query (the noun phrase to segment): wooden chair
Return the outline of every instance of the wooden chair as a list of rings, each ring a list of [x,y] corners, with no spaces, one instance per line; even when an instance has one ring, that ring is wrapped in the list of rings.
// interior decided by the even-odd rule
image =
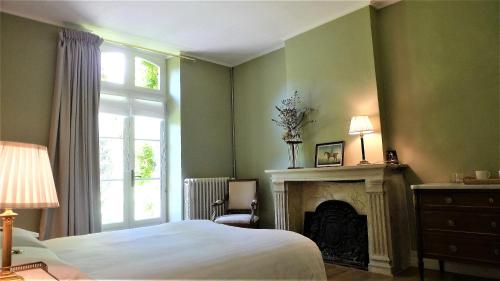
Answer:
[[[225,199],[216,200],[212,205],[212,221],[221,224],[247,228],[258,228],[259,218],[257,215],[257,199],[258,179],[247,179],[243,180],[228,180],[228,193]],[[216,209],[225,206],[227,207],[224,215],[216,218]]]

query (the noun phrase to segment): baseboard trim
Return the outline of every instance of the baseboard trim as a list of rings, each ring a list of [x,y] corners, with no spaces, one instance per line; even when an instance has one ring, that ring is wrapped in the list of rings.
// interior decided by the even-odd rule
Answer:
[[[464,264],[453,262],[445,262],[445,271],[455,273],[466,275],[470,275],[479,277],[497,279],[500,275],[500,268],[492,266],[468,264]],[[424,258],[424,268],[426,269],[439,270],[439,264],[437,260]],[[417,252],[412,250],[410,256],[410,264],[414,267],[418,267],[418,263]]]

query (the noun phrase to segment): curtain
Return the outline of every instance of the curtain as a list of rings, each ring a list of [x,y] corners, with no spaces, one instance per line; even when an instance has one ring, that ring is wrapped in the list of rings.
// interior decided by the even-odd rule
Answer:
[[[59,32],[59,38],[53,98],[51,124],[48,149],[60,206],[59,208],[43,210],[40,225],[40,238],[43,239],[92,233],[101,231],[100,200],[99,175],[99,150],[98,117],[100,86],[100,47],[102,39],[89,33],[64,29]]]

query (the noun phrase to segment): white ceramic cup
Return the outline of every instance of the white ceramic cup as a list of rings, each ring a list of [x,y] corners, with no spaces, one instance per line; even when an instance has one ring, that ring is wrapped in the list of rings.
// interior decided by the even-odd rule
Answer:
[[[480,180],[484,180],[489,179],[491,175],[490,171],[484,170],[477,170],[479,171],[475,171],[476,179]]]

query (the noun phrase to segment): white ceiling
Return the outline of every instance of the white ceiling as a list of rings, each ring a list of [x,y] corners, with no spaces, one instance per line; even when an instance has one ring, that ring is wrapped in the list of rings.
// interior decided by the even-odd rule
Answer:
[[[145,38],[144,42],[155,41],[171,51],[180,51],[202,59],[229,66],[234,66],[283,46],[285,40],[327,22],[370,4],[370,0],[320,1],[265,1],[223,2],[201,1],[109,1],[21,1],[1,0],[0,9],[5,12],[45,22],[61,25],[73,24],[98,27],[125,35],[122,40],[127,41],[127,36]]]

